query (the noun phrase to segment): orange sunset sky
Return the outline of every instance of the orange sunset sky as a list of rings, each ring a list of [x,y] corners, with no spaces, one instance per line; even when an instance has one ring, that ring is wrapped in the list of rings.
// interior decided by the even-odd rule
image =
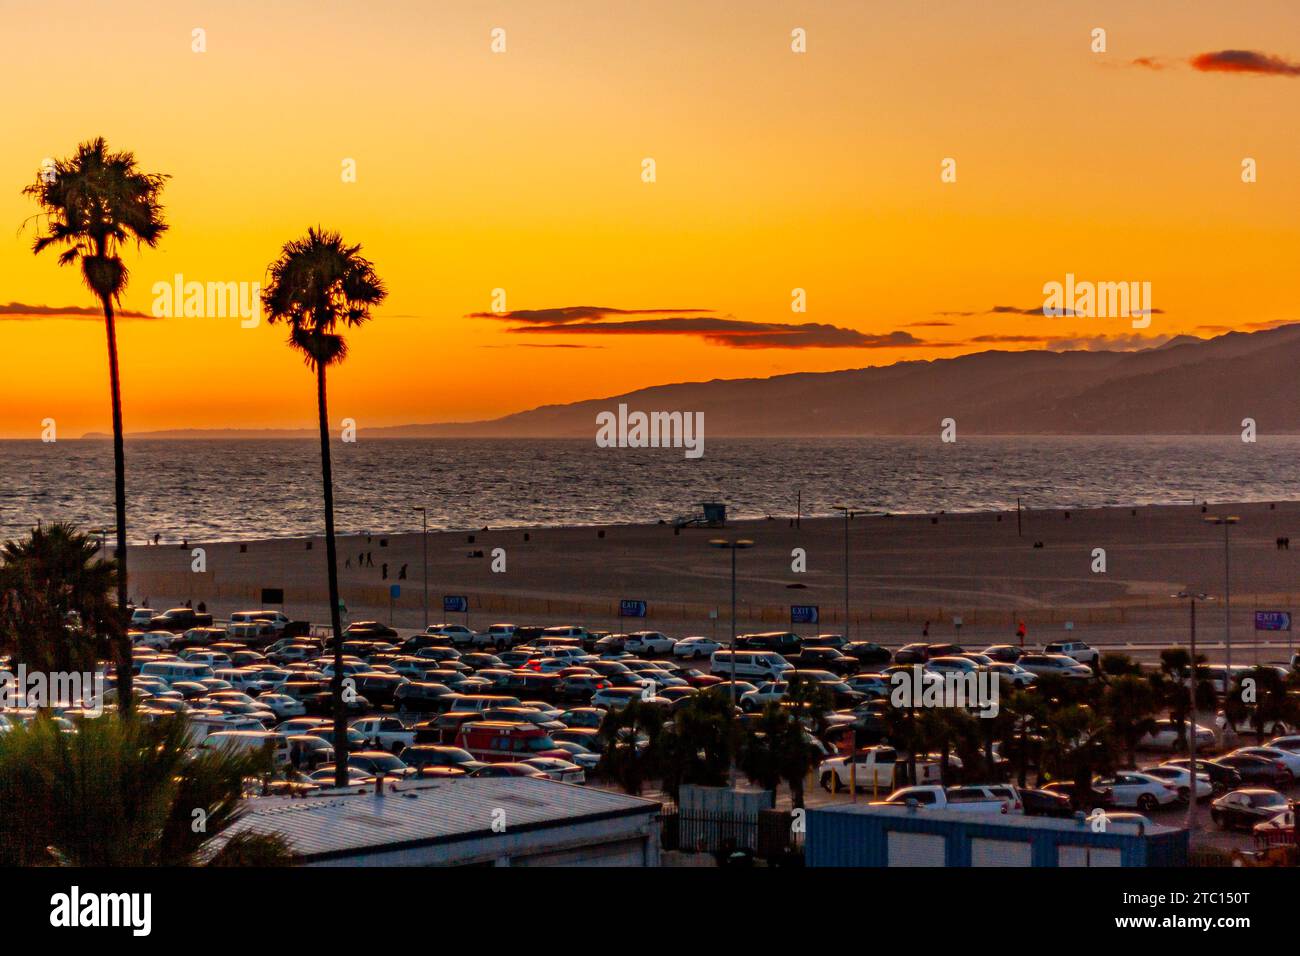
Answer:
[[[0,67],[7,92],[0,166],[0,437],[39,438],[42,418],[55,418],[61,437],[110,429],[104,332],[76,270],[30,253],[36,207],[22,192],[46,157],[62,157],[96,134],[171,178],[163,194],[170,228],[157,250],[126,251],[132,277],[122,307],[148,314],[156,281],[260,282],[281,244],[319,222],[362,244],[391,291],[372,323],[351,335],[351,358],[331,375],[331,413],[366,426],[476,419],[668,382],[850,368],[991,349],[1135,344],[1128,319],[1044,318],[1042,284],[1065,278],[1151,282],[1155,314],[1144,344],[1300,319],[1293,290],[1300,247],[1300,3],[1274,2],[1068,2],[589,0],[482,2],[292,0],[158,3],[0,0]],[[119,325],[126,429],[315,426],[313,379],[276,327],[241,328],[237,318],[124,319]],[[498,287],[517,316],[488,316]],[[791,289],[806,289],[807,313],[791,312]],[[943,158],[956,159],[957,182],[940,182]],[[1242,183],[1243,158],[1257,160],[1258,182]],[[793,29],[806,30],[807,53],[791,51]],[[656,160],[656,182],[642,182],[642,159]],[[490,50],[495,27],[505,29],[506,53]],[[1096,27],[1106,29],[1106,53],[1091,52]],[[192,52],[194,28],[206,31],[206,53]],[[356,160],[357,182],[341,181],[346,158]],[[44,314],[68,306],[91,310],[90,316]]]

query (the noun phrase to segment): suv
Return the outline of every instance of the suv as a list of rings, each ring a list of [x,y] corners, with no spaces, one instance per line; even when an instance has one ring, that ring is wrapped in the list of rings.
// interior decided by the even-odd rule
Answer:
[[[477,633],[471,642],[474,646],[482,648],[494,648],[498,650],[506,650],[514,647],[520,640],[517,636],[519,630],[515,624],[493,624],[485,631]]]
[[[802,641],[799,636],[791,632],[768,632],[763,633],[743,635],[737,638],[735,644],[737,649],[756,651],[771,650],[784,656],[798,653],[802,646]]]
[[[1098,651],[1081,641],[1064,641],[1046,644],[1043,654],[1058,654],[1068,656],[1081,663],[1091,665],[1097,662],[1099,655]]]

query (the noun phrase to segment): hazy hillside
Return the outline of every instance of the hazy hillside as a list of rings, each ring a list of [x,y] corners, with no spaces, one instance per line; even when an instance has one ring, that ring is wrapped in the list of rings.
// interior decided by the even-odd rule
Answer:
[[[824,373],[798,373],[763,379],[720,380],[664,385],[566,405],[544,406],[486,422],[413,425],[361,430],[367,437],[593,437],[596,414],[626,402],[631,410],[704,412],[707,436],[822,436],[931,434],[943,418],[955,418],[962,434],[1220,434],[1238,431],[1243,417],[1253,418],[1264,433],[1300,433],[1300,403],[1295,382],[1300,372],[1300,324],[1254,333],[1230,333],[1211,340],[1177,340],[1165,346],[1137,352],[986,351],[950,359],[902,362],[890,366]],[[316,433],[309,428],[298,431],[176,431],[134,437],[211,438],[310,437]]]

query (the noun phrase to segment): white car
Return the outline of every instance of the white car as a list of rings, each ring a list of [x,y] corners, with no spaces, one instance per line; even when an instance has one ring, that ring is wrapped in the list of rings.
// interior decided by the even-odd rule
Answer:
[[[1190,784],[1190,771],[1184,767],[1172,765],[1155,766],[1142,771],[1147,775],[1157,778],[1166,783],[1171,783],[1178,787],[1180,799],[1186,800],[1191,789]],[[1213,795],[1213,784],[1208,774],[1198,772],[1195,790],[1197,800],[1205,799]]]
[[[761,684],[754,690],[746,692],[740,696],[738,703],[742,710],[748,713],[762,710],[766,704],[783,700],[788,690],[788,682],[783,681],[765,682]]]
[[[1144,749],[1163,750],[1181,749],[1187,747],[1185,734],[1179,744],[1180,727],[1177,722],[1165,719],[1155,721],[1155,730],[1144,735],[1138,742],[1137,746]],[[1217,741],[1213,728],[1198,724],[1196,731],[1196,746],[1200,750],[1213,747]]]
[[[714,652],[722,648],[720,643],[710,638],[701,636],[689,636],[677,641],[673,646],[672,652],[675,657],[693,659],[710,658]]]
[[[283,612],[271,610],[235,611],[229,617],[229,624],[263,622],[268,623],[276,633],[282,632],[286,626],[290,623],[290,619]]]
[[[1177,802],[1180,798],[1178,785],[1148,774],[1134,771],[1122,771],[1112,776],[1098,779],[1093,784],[1094,789],[1110,789],[1116,807],[1135,807],[1144,812]]]
[[[291,696],[283,694],[265,693],[256,698],[258,704],[265,706],[274,713],[277,720],[282,720],[304,716],[307,712],[304,704]]]
[[[586,775],[585,770],[577,764],[570,761],[554,757],[536,757],[526,759],[521,762],[535,768],[553,780],[573,784],[585,784]]]
[[[642,631],[629,634],[624,643],[624,650],[631,653],[651,655],[658,654],[667,654],[673,651],[676,641],[657,631]]]
[[[1044,654],[1051,655],[1065,655],[1082,664],[1092,664],[1098,661],[1099,652],[1082,641],[1061,641],[1047,644],[1044,649]]]
[[[167,650],[177,635],[166,631],[148,631],[139,634],[132,639],[135,646],[147,647],[157,650]]]
[[[474,641],[477,633],[464,625],[450,624],[441,624],[439,625],[431,625],[425,630],[426,635],[447,637],[451,639],[453,645],[471,645]]]
[[[399,718],[388,716],[372,716],[351,721],[350,727],[365,736],[367,744],[396,754],[415,742],[415,731],[406,727]]]
[[[154,617],[159,613],[155,609],[144,607],[137,607],[132,612],[129,624],[130,628],[147,628]]]
[[[1037,675],[1015,663],[995,662],[987,666],[988,671],[996,676],[1000,682],[1015,689],[1022,689],[1031,685],[1037,680]]]
[[[1094,676],[1091,668],[1064,654],[1027,654],[1021,657],[1017,663],[1022,667],[1040,677],[1047,675],[1056,675],[1071,679],[1089,679]]]
[[[1264,746],[1300,753],[1300,735],[1288,735],[1284,736],[1275,737],[1267,742]]]

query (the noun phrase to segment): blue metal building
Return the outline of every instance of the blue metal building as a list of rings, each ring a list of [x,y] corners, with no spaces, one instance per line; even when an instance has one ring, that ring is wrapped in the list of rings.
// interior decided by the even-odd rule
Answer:
[[[836,867],[937,866],[944,867],[1185,866],[1188,854],[1188,831],[1178,828],[1115,822],[1102,830],[1081,816],[1069,819],[1007,815],[984,815],[964,811],[857,804],[808,809],[806,820],[805,862],[809,866]]]

